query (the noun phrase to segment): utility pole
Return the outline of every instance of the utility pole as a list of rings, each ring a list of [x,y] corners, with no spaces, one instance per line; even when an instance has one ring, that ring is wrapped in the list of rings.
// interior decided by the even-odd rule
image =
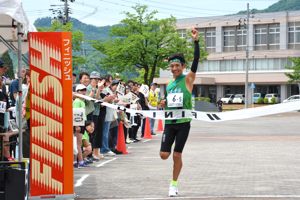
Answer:
[[[248,107],[248,79],[249,61],[248,59],[249,55],[249,20],[250,16],[249,7],[249,3],[247,3],[247,19],[239,19],[239,23],[238,27],[239,29],[243,28],[247,30],[246,37],[246,67],[245,72],[246,70],[245,85],[245,109],[249,108]],[[243,26],[241,25],[242,23],[243,20],[244,22]]]
[[[54,17],[54,20],[57,20],[64,25],[70,21],[69,14],[72,14],[69,7],[68,0],[59,0],[65,3],[64,4],[63,6],[61,5],[50,5],[53,6],[58,6],[62,8],[56,9],[50,9],[53,13],[54,14],[58,13],[58,17]],[[74,2],[76,0],[69,0],[70,2]],[[63,15],[64,13],[64,17]]]
[[[68,0],[63,0],[64,2],[64,11],[65,15],[64,22],[64,26],[68,21],[69,23],[69,11],[68,4]]]
[[[84,47],[84,41],[82,41],[82,52],[84,59],[86,59],[86,55]],[[83,70],[85,73],[86,69],[86,64],[84,64]]]
[[[246,41],[246,73],[245,90],[245,109],[249,108],[248,107],[248,78],[249,62],[248,58],[249,56],[249,14],[250,16],[249,7],[249,3],[247,3],[247,21],[246,28],[247,32]]]

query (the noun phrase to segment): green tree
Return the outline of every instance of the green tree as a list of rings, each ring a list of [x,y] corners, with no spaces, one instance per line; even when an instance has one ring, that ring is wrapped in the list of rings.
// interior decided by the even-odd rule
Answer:
[[[294,64],[294,66],[293,67],[287,66],[285,66],[285,69],[289,69],[294,71],[291,73],[285,73],[285,74],[289,79],[286,83],[286,84],[290,84],[297,83],[299,88],[299,95],[300,93],[300,60],[299,56],[298,58],[290,58],[289,56],[289,60],[293,62]]]
[[[73,52],[72,57],[72,61],[73,67],[79,64],[84,64],[86,63],[86,59],[77,55],[80,53],[82,49],[81,43],[84,41],[84,36],[82,31],[75,31],[71,28],[73,28],[73,23],[67,23],[66,25],[62,25],[59,21],[55,21],[52,23],[52,27],[48,27],[40,28],[42,27],[37,27],[37,30],[40,32],[51,32],[62,31],[71,32],[72,44],[72,50]]]
[[[137,5],[132,8],[136,11],[136,14],[132,14],[128,12],[122,12],[127,16],[121,22],[123,26],[119,25],[111,28],[109,35],[114,38],[102,43],[101,40],[93,41],[93,47],[107,55],[100,60],[100,65],[112,72],[116,72],[120,73],[124,71],[135,72],[137,67],[143,74],[143,83],[150,85],[159,69],[166,70],[168,67],[167,59],[171,54],[180,52],[184,54],[188,64],[192,61],[193,55],[193,46],[191,38],[188,33],[183,40],[176,30],[176,19],[172,16],[169,18],[159,20],[153,16],[159,12],[155,11],[148,13],[147,10],[147,6]],[[204,41],[200,36],[199,43],[201,48],[200,53],[200,61],[206,60],[208,53],[204,51]]]
[[[285,83],[288,84],[292,84],[296,82],[296,83],[300,83],[300,58],[290,58],[289,56],[289,60],[293,62],[294,64],[294,66],[293,67],[287,66],[285,66],[285,69],[293,70],[293,72],[291,73],[285,73],[285,75],[290,79]]]
[[[2,75],[8,78],[13,80],[15,78],[14,75],[14,70],[13,63],[8,51],[7,51],[1,56],[0,60],[4,62],[5,64],[3,65],[8,67],[8,70]]]

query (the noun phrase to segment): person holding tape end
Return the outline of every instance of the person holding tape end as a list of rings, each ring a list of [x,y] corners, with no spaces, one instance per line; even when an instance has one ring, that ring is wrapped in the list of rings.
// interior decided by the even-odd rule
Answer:
[[[160,102],[160,106],[166,110],[183,109],[188,109],[192,110],[192,101],[191,101],[193,85],[196,75],[200,54],[198,35],[198,31],[192,27],[191,34],[194,40],[194,59],[191,68],[190,72],[186,75],[183,74],[183,70],[184,70],[186,66],[186,62],[183,54],[179,53],[171,55],[168,59],[170,69],[174,76],[174,78],[167,83],[166,93],[166,98]],[[190,121],[193,119],[179,119],[175,120],[165,120],[165,128],[163,133],[162,138],[160,153],[160,157],[164,160],[168,159],[171,154],[171,147],[175,140],[175,145],[173,155],[173,179],[170,185],[169,192],[169,196],[172,197],[179,196],[178,192],[177,183],[178,178],[182,167],[182,153],[183,149],[188,137],[190,128]]]

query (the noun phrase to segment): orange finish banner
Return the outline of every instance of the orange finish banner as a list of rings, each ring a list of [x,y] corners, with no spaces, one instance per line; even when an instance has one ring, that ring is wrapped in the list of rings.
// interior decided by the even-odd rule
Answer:
[[[71,36],[71,32],[37,32],[35,33],[30,33],[29,39],[30,77],[30,123],[31,145],[30,164],[31,168],[30,179],[30,196],[59,195],[69,195],[73,194],[73,123],[71,115],[72,111],[72,59]]]

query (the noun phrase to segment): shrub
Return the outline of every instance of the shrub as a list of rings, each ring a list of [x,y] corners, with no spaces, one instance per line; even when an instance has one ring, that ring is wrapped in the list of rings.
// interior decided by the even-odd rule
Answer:
[[[264,101],[265,100],[261,97],[259,97],[257,101],[258,104],[262,104]]]
[[[205,98],[204,101],[210,102],[212,100],[209,98]]]
[[[269,103],[269,99],[268,98],[264,98],[264,104],[268,104]]]
[[[277,98],[273,97],[271,99],[271,104],[275,104],[276,103],[276,99]]]

